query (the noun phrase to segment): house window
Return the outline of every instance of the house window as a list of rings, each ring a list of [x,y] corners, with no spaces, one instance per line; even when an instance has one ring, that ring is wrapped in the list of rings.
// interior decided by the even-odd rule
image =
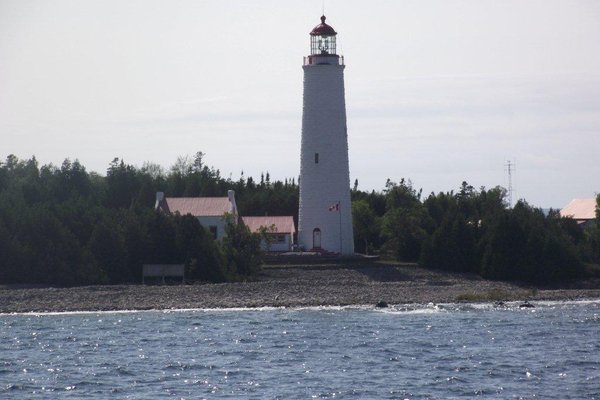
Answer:
[[[213,239],[217,239],[217,226],[211,226],[213,225],[209,226],[209,230],[211,234],[213,237]]]
[[[276,243],[285,243],[285,235],[284,235],[278,234],[280,235],[276,235]]]
[[[315,164],[318,164],[319,162],[319,153],[315,153]]]

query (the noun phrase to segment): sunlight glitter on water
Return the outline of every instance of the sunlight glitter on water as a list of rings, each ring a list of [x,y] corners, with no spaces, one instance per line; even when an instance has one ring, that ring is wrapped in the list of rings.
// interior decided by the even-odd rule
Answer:
[[[499,307],[490,303],[477,304],[393,305],[385,310],[372,307],[328,307],[225,310],[169,310],[163,311],[6,315],[0,317],[0,350],[4,360],[0,365],[0,398],[46,398],[50,392],[61,397],[100,399],[116,395],[123,398],[147,398],[161,393],[182,398],[212,397],[305,398],[313,396],[343,398],[457,398],[483,395],[487,397],[594,398],[600,391],[600,344],[598,340],[600,302],[535,302],[536,310],[520,310],[517,302]]]

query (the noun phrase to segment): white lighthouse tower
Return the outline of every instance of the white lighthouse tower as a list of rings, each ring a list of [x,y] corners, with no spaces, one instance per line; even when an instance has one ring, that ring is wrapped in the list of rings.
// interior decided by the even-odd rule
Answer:
[[[336,31],[325,22],[326,16],[321,16],[321,23],[310,32],[311,42],[310,55],[303,58],[304,81],[302,131],[301,147],[300,190],[298,240],[299,245],[306,250],[312,249],[345,255],[352,255],[354,250],[350,189],[348,149],[343,71],[345,67],[342,57],[336,55]]]

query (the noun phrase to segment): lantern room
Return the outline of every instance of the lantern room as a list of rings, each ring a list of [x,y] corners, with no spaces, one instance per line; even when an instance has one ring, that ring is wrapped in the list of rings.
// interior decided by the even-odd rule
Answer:
[[[314,28],[310,33],[311,39],[311,55],[336,55],[336,38],[337,32],[329,25],[325,23],[326,18],[323,14],[321,17],[321,23]]]
[[[325,64],[334,64],[343,65],[343,60],[337,55],[336,40],[337,32],[329,25],[325,22],[326,18],[323,14],[321,17],[321,23],[313,28],[310,33],[311,41],[311,48],[310,55],[305,58],[304,65]]]

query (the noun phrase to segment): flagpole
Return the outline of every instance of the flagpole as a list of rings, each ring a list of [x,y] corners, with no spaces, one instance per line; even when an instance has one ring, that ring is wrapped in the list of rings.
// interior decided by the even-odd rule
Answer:
[[[339,220],[340,238],[340,255],[342,255],[342,245],[343,241],[342,240],[342,224],[341,209],[341,205],[339,199],[338,202],[338,208]]]

